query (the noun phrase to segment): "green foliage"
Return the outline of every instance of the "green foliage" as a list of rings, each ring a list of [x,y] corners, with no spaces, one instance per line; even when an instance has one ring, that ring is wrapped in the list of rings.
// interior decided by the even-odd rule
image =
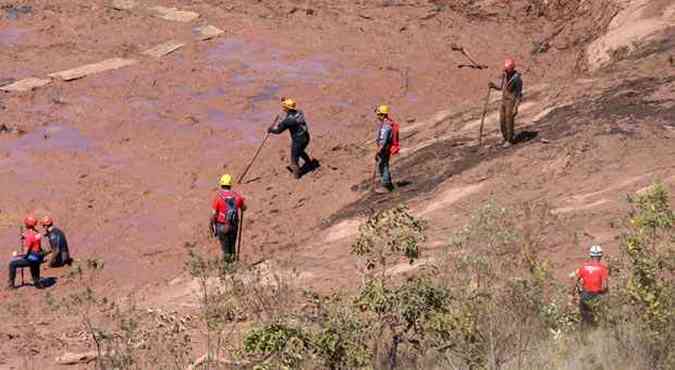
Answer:
[[[630,209],[626,232],[624,233],[621,245],[623,254],[612,260],[611,266],[612,271],[609,301],[603,310],[603,324],[614,332],[617,342],[627,347],[637,347],[648,354],[650,368],[659,369],[672,368],[675,364],[675,357],[669,349],[675,339],[675,313],[673,309],[675,302],[675,258],[675,235],[672,230],[675,219],[665,187],[657,183],[643,193],[628,197]]]
[[[244,350],[249,354],[258,355],[263,358],[260,364],[256,366],[256,369],[293,369],[298,368],[305,358],[308,348],[308,337],[301,330],[279,323],[275,323],[259,328],[252,329],[246,336],[244,340]]]
[[[667,324],[673,321],[673,282],[672,278],[673,268],[673,225],[675,218],[670,206],[667,192],[661,184],[656,184],[643,194],[633,197],[629,197],[629,202],[632,207],[630,214],[629,230],[624,237],[623,245],[630,264],[630,273],[625,288],[633,304],[640,306],[641,318],[652,330],[659,332],[669,328]]]
[[[331,299],[320,300],[316,303],[319,320],[317,329],[312,331],[312,346],[314,355],[318,358],[323,367],[330,369],[352,369],[366,367],[372,360],[371,350],[368,345],[371,329],[360,313],[353,305],[346,302],[338,296]]]
[[[359,236],[352,246],[352,254],[361,257],[366,257],[366,266],[370,269],[375,268],[376,265],[385,263],[388,257],[401,256],[407,257],[411,263],[420,256],[419,243],[424,241],[424,223],[411,215],[406,207],[402,205],[392,209],[378,212],[371,216],[359,229]]]

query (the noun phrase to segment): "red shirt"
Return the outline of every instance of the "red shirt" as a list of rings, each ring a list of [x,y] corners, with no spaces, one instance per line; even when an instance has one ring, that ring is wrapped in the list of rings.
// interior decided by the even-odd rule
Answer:
[[[214,199],[212,205],[212,209],[216,212],[217,216],[216,221],[219,223],[226,223],[226,214],[228,210],[228,207],[225,201],[226,198],[231,197],[235,197],[235,204],[238,210],[239,210],[244,206],[245,202],[245,198],[238,193],[233,191],[227,190],[220,190]]]
[[[585,262],[583,266],[576,270],[576,276],[582,280],[583,290],[589,293],[599,293],[603,291],[608,278],[608,267],[599,261],[590,260],[590,261]]]
[[[41,254],[41,234],[32,230],[26,230],[23,234],[24,239],[23,240],[23,245],[26,250],[26,254],[32,252],[36,254]]]

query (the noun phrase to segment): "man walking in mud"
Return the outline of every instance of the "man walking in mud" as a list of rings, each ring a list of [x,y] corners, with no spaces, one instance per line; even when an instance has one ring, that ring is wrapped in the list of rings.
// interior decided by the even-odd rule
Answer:
[[[290,169],[296,179],[299,179],[302,175],[299,163],[300,157],[304,162],[303,167],[308,167],[316,166],[316,161],[310,158],[306,151],[310,141],[310,136],[307,124],[303,112],[297,109],[297,104],[293,99],[287,98],[282,98],[282,108],[287,116],[279,123],[268,128],[268,133],[275,134],[280,134],[289,129],[291,140]]]
[[[522,98],[523,83],[520,74],[515,68],[515,63],[513,59],[507,58],[504,63],[504,69],[499,86],[490,81],[488,85],[490,89],[494,89],[502,91],[502,102],[500,110],[500,128],[504,140],[503,147],[510,147],[514,142],[515,136],[514,132],[515,118],[518,112],[518,107]]]
[[[380,179],[380,185],[375,187],[374,191],[379,194],[387,193],[393,190],[393,186],[391,178],[390,167],[390,160],[392,152],[391,148],[394,140],[394,123],[389,117],[390,107],[386,105],[379,105],[375,112],[379,123],[376,139],[377,149],[375,155],[376,170]]]
[[[597,245],[593,245],[589,250],[590,260],[586,262],[570,276],[576,278],[575,288],[579,296],[579,308],[583,325],[593,325],[595,322],[594,310],[595,312],[601,296],[608,292],[608,267],[601,261],[603,254],[602,248]]]
[[[210,221],[210,229],[214,236],[219,239],[225,262],[233,262],[237,256],[236,243],[239,236],[238,231],[239,223],[244,212],[247,208],[244,197],[232,190],[232,177],[228,174],[223,174],[219,180],[219,189],[212,203],[212,215]]]

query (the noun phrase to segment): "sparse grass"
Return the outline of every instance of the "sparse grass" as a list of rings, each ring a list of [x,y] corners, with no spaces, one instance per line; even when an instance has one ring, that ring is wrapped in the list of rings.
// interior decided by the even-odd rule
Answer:
[[[252,267],[207,258],[192,250],[186,267],[199,284],[201,334],[195,331],[189,318],[160,311],[138,309],[130,298],[124,306],[100,298],[87,284],[71,296],[68,307],[77,311],[99,354],[98,368],[146,368],[151,365],[180,370],[193,361],[190,345],[196,334],[205,336],[208,351],[195,368],[308,369],[537,369],[601,370],[670,369],[675,363],[671,348],[675,328],[673,311],[673,225],[675,221],[665,189],[659,184],[640,196],[628,198],[631,206],[622,245],[624,253],[612,259],[611,292],[597,311],[598,326],[584,330],[579,326],[577,308],[568,304],[567,288],[550,277],[549,265],[539,254],[548,230],[561,226],[546,204],[526,204],[510,210],[490,201],[476,210],[469,223],[450,237],[445,257],[435,266],[427,265],[404,278],[386,272],[403,259],[412,264],[423,253],[424,222],[412,216],[404,206],[376,213],[362,226],[351,250],[361,267],[362,284],[357,292],[344,292],[326,296],[298,288],[294,275],[259,266]],[[81,280],[90,281],[104,264],[93,259],[77,270]],[[60,304],[50,297],[51,305]]]

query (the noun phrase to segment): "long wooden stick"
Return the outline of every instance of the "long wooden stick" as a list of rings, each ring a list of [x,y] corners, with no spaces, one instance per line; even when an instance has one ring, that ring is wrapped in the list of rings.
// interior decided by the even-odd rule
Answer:
[[[239,261],[240,257],[240,252],[242,243],[243,233],[244,216],[244,212],[242,209],[241,214],[241,216],[239,222],[239,229],[237,234],[238,238],[238,242],[235,259],[237,261]]]
[[[478,137],[479,142],[479,146],[482,146],[482,136],[484,124],[484,121],[486,116],[490,98],[491,93],[492,89],[488,87],[488,92],[486,96],[484,104],[484,108],[481,120],[479,132],[479,139]]]
[[[269,137],[269,132],[266,132],[266,133],[263,140],[259,146],[253,157],[243,172],[239,177],[237,181],[237,183],[241,183],[253,164],[261,151],[264,145]],[[273,125],[277,125],[276,124],[279,119],[279,116],[276,116]]]

